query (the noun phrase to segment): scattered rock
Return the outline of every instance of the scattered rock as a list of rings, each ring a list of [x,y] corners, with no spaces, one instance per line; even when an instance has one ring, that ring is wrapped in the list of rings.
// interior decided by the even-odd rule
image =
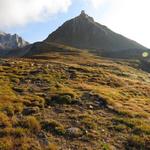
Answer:
[[[83,135],[83,133],[80,128],[72,127],[70,129],[69,127],[66,131],[66,134],[70,136],[71,137],[79,137]]]
[[[25,115],[30,115],[39,113],[40,110],[39,107],[26,107],[28,108],[24,108],[23,113]]]
[[[49,145],[48,136],[47,138],[46,132],[45,134],[42,130],[38,135],[38,137],[43,144],[47,146]]]
[[[105,130],[103,129],[100,131],[105,132]]]
[[[88,107],[91,109],[95,108],[91,105]]]
[[[108,105],[107,108],[112,111],[116,111],[114,107],[110,105]]]

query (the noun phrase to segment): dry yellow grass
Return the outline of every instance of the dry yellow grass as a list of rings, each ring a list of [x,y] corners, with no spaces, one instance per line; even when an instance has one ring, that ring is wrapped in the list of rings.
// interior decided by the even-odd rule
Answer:
[[[33,148],[38,149],[55,149],[60,148],[65,150],[75,148],[79,150],[86,149],[113,149],[113,148],[125,150],[131,148],[136,149],[140,143],[141,148],[149,148],[150,124],[150,89],[149,85],[150,81],[150,75],[146,72],[136,69],[137,61],[114,60],[110,59],[100,58],[87,53],[79,51],[76,55],[60,53],[50,53],[39,57],[45,58],[45,55],[47,59],[4,59],[2,64],[0,64],[0,125],[0,141],[6,141],[6,145],[0,144],[0,148],[7,149],[11,148],[24,150]],[[73,138],[69,137],[66,132],[70,128],[79,128],[83,133],[81,137]],[[49,120],[48,125],[43,127],[43,120]],[[28,110],[29,115],[23,114],[24,110]],[[138,142],[142,139],[141,143]],[[53,145],[52,143],[58,143]]]

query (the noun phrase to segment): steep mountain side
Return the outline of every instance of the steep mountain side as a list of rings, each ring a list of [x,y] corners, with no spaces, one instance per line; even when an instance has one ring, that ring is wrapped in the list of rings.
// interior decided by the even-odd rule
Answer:
[[[54,32],[48,36],[49,37],[45,40],[48,42],[55,42],[63,44],[68,45],[79,48],[86,49],[93,49],[98,51],[109,50],[115,50],[134,49],[145,49],[145,47],[132,40],[128,39],[125,37],[112,31],[105,26],[98,23],[94,21],[94,19],[90,17],[83,11],[82,11],[80,15],[66,22]]]

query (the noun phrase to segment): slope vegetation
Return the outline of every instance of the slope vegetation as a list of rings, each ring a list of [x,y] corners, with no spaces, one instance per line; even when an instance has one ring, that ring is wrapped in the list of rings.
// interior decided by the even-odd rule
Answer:
[[[65,47],[68,51],[63,51],[61,46],[61,53],[59,50],[51,53],[50,52],[46,52],[39,55],[35,55],[31,58],[5,59],[0,59],[0,149],[5,150],[10,150],[14,149],[19,150],[58,150],[113,150],[117,149],[126,150],[139,149],[146,150],[150,149],[150,89],[149,85],[150,81],[150,75],[147,73],[138,69],[139,61],[134,61],[106,59],[95,56],[84,51],[76,50]]]

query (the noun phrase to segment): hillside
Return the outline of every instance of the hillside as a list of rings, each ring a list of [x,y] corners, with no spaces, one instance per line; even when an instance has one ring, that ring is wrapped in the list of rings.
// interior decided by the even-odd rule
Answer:
[[[59,47],[57,51],[45,52],[41,55],[35,55],[30,59],[21,58],[15,59],[0,59],[0,100],[0,149],[5,150],[80,150],[114,150],[118,149],[125,150],[146,150],[150,149],[150,89],[149,85],[150,81],[150,75],[146,72],[139,70],[139,61],[133,61],[109,59],[95,56],[87,52],[67,47],[63,48]]]

